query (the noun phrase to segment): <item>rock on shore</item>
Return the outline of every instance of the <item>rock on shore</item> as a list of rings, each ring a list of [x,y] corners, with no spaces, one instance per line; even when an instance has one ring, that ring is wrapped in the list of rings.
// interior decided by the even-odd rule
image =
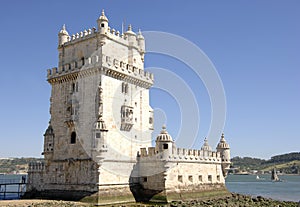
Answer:
[[[284,201],[279,201],[261,197],[262,196],[253,197],[244,195],[236,194],[232,194],[231,196],[224,198],[208,200],[200,201],[195,200],[187,201],[179,201],[175,202],[175,201],[170,203],[170,207],[182,207],[186,206],[211,207],[298,207],[298,203],[296,202]]]
[[[168,204],[147,204],[141,203],[119,204],[108,205],[106,206],[123,207],[154,207],[158,206],[175,207],[187,207],[191,206],[196,207],[298,207],[298,202],[283,201],[279,201],[261,197],[262,196],[253,197],[244,195],[236,194],[232,194],[232,195],[224,198],[205,200],[175,201]],[[95,206],[94,204],[90,204],[77,202],[64,201],[44,200],[12,200],[10,201],[0,201],[0,207],[61,207],[88,207]]]

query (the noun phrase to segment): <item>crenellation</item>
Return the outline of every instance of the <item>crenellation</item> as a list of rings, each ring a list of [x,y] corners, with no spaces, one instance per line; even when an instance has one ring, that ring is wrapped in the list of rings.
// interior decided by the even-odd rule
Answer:
[[[45,163],[43,162],[33,162],[29,163],[28,173],[29,172],[36,172],[45,170]]]

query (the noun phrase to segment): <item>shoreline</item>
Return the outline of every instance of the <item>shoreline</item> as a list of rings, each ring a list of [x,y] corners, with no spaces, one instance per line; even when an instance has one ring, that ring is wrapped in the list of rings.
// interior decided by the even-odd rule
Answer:
[[[300,202],[287,201],[283,201],[267,198],[260,196],[253,196],[245,195],[234,193],[230,194],[232,195],[217,199],[193,200],[173,201],[169,203],[164,204],[158,203],[128,203],[122,204],[104,205],[107,206],[134,207],[135,206],[156,206],[179,207],[188,206],[211,207],[234,207],[238,206],[253,207],[267,207],[271,206],[277,207],[275,206],[286,207],[298,207],[300,204]],[[97,204],[79,202],[69,201],[45,200],[34,199],[30,200],[24,199],[18,200],[0,200],[0,207],[29,207],[27,206],[34,207],[41,207],[45,206],[54,207],[64,206],[73,207],[89,207],[94,206]]]

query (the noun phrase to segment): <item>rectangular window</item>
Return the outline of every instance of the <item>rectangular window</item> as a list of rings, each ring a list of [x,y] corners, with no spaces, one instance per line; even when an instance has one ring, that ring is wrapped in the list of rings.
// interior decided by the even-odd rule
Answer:
[[[220,175],[217,175],[217,181],[220,181]]]
[[[122,93],[123,93],[127,94],[128,92],[128,83],[124,83],[123,81],[122,86]]]
[[[163,144],[163,149],[168,149],[168,144]]]
[[[208,175],[208,181],[210,181],[211,183],[212,179],[212,175]]]
[[[198,179],[201,183],[203,181],[202,176],[203,175],[199,175],[198,178]]]
[[[182,184],[183,180],[182,175],[178,175],[178,182],[181,182]]]
[[[143,182],[147,182],[147,177],[143,177]]]
[[[97,132],[96,134],[96,138],[101,138],[101,136],[100,132]]]

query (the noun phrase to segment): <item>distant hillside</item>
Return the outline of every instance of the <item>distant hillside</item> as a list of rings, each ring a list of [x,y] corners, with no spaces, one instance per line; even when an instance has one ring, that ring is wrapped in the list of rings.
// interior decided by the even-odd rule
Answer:
[[[291,174],[299,174],[300,172],[300,152],[292,152],[294,153],[290,153],[279,155],[277,155],[270,158],[272,159],[266,160],[257,158],[245,157],[244,158],[240,157],[235,157],[231,159],[232,165],[232,167],[236,169],[237,172],[249,172],[254,170],[263,171],[270,171],[274,168],[284,173]]]
[[[41,158],[0,158],[0,173],[27,173],[28,167],[29,162],[40,161],[44,160]]]

